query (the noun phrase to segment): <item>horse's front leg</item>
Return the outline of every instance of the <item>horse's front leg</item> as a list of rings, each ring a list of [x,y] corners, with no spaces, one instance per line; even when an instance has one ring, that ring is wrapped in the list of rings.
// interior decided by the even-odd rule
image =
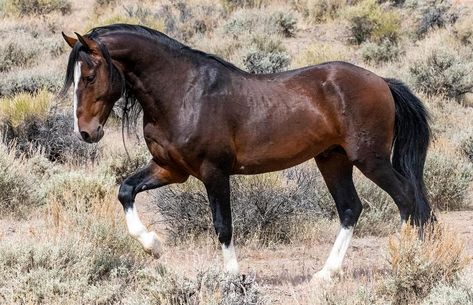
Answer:
[[[230,201],[230,187],[229,176],[216,170],[208,174],[203,181],[206,188],[210,204],[213,220],[214,227],[220,243],[221,243],[224,262],[225,271],[237,275],[239,272],[239,267],[232,238],[232,221]]]
[[[142,169],[126,179],[121,185],[119,191],[118,198],[124,208],[127,226],[129,233],[141,243],[145,250],[157,258],[161,257],[161,245],[156,233],[148,231],[141,221],[134,203],[136,195],[140,192],[157,188],[172,183],[184,182],[188,176],[175,172],[169,168],[163,168],[151,160],[146,167]]]

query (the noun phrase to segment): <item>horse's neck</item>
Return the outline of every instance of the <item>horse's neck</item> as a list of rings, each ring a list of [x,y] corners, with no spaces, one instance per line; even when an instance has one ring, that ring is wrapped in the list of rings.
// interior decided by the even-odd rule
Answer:
[[[188,85],[187,78],[193,73],[196,68],[185,56],[179,53],[175,53],[167,47],[145,39],[137,37],[135,41],[121,42],[117,47],[127,48],[129,53],[124,56],[122,53],[120,60],[123,64],[125,74],[127,81],[131,84],[132,92],[137,98],[142,107],[144,112],[159,118],[159,120],[167,120],[164,116],[171,113],[172,104],[179,97],[180,93],[186,90],[185,86]]]

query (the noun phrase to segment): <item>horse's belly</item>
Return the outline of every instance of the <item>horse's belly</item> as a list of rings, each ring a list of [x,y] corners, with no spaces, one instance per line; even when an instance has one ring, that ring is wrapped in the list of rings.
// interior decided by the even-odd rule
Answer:
[[[234,172],[236,174],[256,174],[281,170],[291,167],[306,161],[314,157],[328,148],[331,145],[323,142],[299,143],[289,140],[283,145],[267,145],[255,147],[254,150],[243,153],[237,157],[237,162],[235,163]]]

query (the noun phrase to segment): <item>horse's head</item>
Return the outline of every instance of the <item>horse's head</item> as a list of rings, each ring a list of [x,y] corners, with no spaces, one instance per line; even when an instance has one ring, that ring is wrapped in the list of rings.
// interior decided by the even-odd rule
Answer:
[[[69,37],[63,33],[63,37],[72,49],[69,59],[66,76],[65,86],[63,92],[73,85],[74,119],[74,131],[80,135],[84,141],[89,143],[98,142],[103,136],[104,132],[103,127],[112,109],[115,102],[119,99],[122,94],[123,86],[123,78],[117,68],[113,63],[107,50],[100,42],[86,36],[82,36],[76,33],[77,38]]]

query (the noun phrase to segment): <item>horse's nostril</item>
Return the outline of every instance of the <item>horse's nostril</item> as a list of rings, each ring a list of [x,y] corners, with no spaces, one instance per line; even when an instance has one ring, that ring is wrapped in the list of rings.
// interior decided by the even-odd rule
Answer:
[[[83,140],[87,142],[91,141],[90,140],[90,136],[89,133],[85,132],[86,131],[81,131],[80,133],[82,137]]]
[[[97,132],[100,132],[102,129],[102,125],[99,125],[97,128]]]

